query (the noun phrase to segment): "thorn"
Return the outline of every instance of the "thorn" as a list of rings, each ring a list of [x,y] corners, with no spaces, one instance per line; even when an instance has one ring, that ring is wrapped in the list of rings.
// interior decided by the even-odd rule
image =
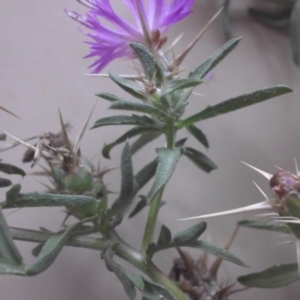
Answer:
[[[264,171],[261,170],[251,165],[246,163],[246,162],[241,161],[242,163],[258,172],[259,173],[269,180],[273,177],[273,175]]]
[[[0,109],[13,116],[19,119],[21,118],[12,112],[8,110],[2,106],[0,106]]]
[[[272,207],[269,202],[270,201],[264,201],[259,203],[244,207],[230,210],[221,212],[204,215],[197,216],[188,218],[179,219],[179,221],[184,221],[189,220],[200,219],[216,217],[230,215],[238,214],[248,212],[260,211],[270,209],[268,210],[272,209]]]
[[[257,183],[253,181],[254,185],[256,186],[263,196],[264,196],[265,200],[268,200],[268,197],[267,196],[263,191],[258,185],[259,184],[255,184]]]
[[[168,48],[164,51],[164,55],[165,55],[172,50],[173,52],[173,49],[176,45],[182,38],[184,35],[184,33],[182,33],[176,38],[175,39]]]

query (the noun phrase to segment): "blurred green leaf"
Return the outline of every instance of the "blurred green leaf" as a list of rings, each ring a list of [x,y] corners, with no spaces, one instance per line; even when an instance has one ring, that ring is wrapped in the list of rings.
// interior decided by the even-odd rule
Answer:
[[[96,96],[102,98],[111,102],[122,101],[128,101],[125,99],[109,93],[98,93],[100,94],[96,94]]]
[[[0,171],[5,173],[8,174],[14,174],[18,175],[25,176],[26,174],[23,170],[15,166],[8,164],[7,164],[0,162]]]
[[[122,116],[115,116],[104,118],[97,120],[91,129],[92,129],[104,126],[117,125],[141,125],[148,126],[146,125],[153,126],[157,126],[157,127],[162,129],[164,128],[164,124],[146,116],[142,116],[134,115],[130,116],[124,115],[120,115]]]
[[[201,130],[194,125],[190,125],[186,127],[189,132],[201,143],[204,147],[209,148],[209,144],[207,139],[206,137]]]
[[[248,11],[249,15],[255,19],[257,21],[265,25],[276,28],[279,28],[287,26],[290,24],[291,13],[291,9],[286,9],[276,12],[268,12],[260,10],[258,10],[254,8],[249,8]]]
[[[199,151],[189,147],[186,147],[184,153],[184,155],[188,157],[194,164],[202,170],[208,173],[217,168],[216,164],[206,156],[206,155]]]
[[[241,38],[236,38],[229,41],[225,44],[218,50],[209,58],[197,68],[192,72],[189,75],[190,78],[203,79],[208,72],[212,70],[215,66],[225,58],[237,45],[240,42]]]
[[[253,273],[248,275],[242,276],[237,279],[239,283],[243,285],[248,287],[265,288],[277,288],[286,286],[300,279],[298,270],[298,266],[295,262],[295,264],[287,264],[278,266],[274,266],[261,272],[257,273]]]
[[[143,299],[150,300],[177,300],[169,291],[162,286],[152,281],[146,280],[148,279],[143,278],[144,282],[144,288],[145,289],[141,290],[143,297]]]
[[[115,215],[122,212],[126,210],[126,209],[131,203],[136,193],[136,182],[134,177],[131,156],[130,147],[128,143],[126,143],[121,156],[121,189],[119,197],[115,201],[112,206],[109,215]]]
[[[0,257],[0,274],[20,275],[25,275],[25,267],[26,265],[22,263],[18,264],[15,264],[8,260],[2,257]]]
[[[112,109],[127,110],[132,111],[145,113],[156,116],[160,117],[164,117],[167,115],[166,114],[163,110],[159,109],[154,106],[149,104],[136,102],[130,101],[116,101],[115,103],[114,101],[110,107]]]
[[[147,206],[147,200],[145,196],[140,196],[141,199],[138,202],[134,208],[129,215],[128,218],[131,218],[138,214],[141,210]]]
[[[7,195],[6,200],[7,201],[3,204],[3,208],[8,208],[31,207],[42,207],[65,206],[73,207],[80,206],[89,206],[93,207],[98,205],[98,201],[91,197],[83,195],[75,195],[57,194],[39,193],[33,192],[35,193],[26,193],[24,194],[20,193],[21,187],[19,184],[15,184],[6,194]]]
[[[291,231],[287,225],[283,224],[278,224],[263,222],[259,221],[245,220],[244,220],[237,223],[240,226],[249,228],[265,230],[270,231],[278,232],[286,234],[291,234]]]
[[[161,228],[158,240],[156,246],[159,248],[168,248],[169,244],[170,245],[172,237],[171,231],[164,225],[162,225]]]
[[[154,132],[150,133],[146,133],[141,135],[136,141],[132,143],[131,147],[131,151],[132,155],[139,151],[139,150],[147,144],[159,137],[163,133],[159,132]]]
[[[12,183],[9,179],[1,178],[0,179],[0,188],[3,187],[7,187],[11,185],[12,185]]]
[[[5,141],[7,136],[6,135],[5,133],[1,133],[0,136],[0,141]]]
[[[177,141],[176,140],[175,147],[183,147],[185,143],[187,140],[187,138],[183,138],[181,139]]]
[[[135,86],[132,82],[121,77],[115,74],[109,73],[110,78],[125,91],[130,94],[134,97],[139,99],[144,100],[145,98],[143,91],[140,87]]]
[[[224,0],[223,5],[222,17],[223,21],[223,27],[224,35],[226,40],[230,40],[232,37],[232,35],[230,23],[230,13],[229,15],[230,0]]]
[[[161,188],[167,183],[174,171],[177,163],[179,159],[182,154],[182,152],[181,148],[168,149],[166,148],[159,148],[161,149],[157,149],[157,151],[159,158],[159,162],[156,170],[155,179],[150,191],[147,196],[147,200],[148,204],[151,203],[151,202]]]
[[[161,97],[163,97],[177,90],[181,90],[187,88],[194,87],[202,83],[203,81],[196,78],[187,78],[183,79],[176,79],[169,81],[163,86],[162,91]]]
[[[200,223],[195,225],[185,230],[174,235],[172,242],[174,245],[178,244],[180,245],[184,243],[187,243],[197,241],[199,237],[203,234],[206,229],[206,222],[202,222]]]
[[[247,94],[242,95],[225,101],[213,106],[208,107],[202,111],[183,120],[176,125],[177,129],[179,129],[192,124],[199,121],[214,117],[234,111],[254,104],[259,103],[278,96],[288,93],[293,92],[289,87],[283,85],[275,86],[263,89]]]
[[[1,207],[0,208],[0,257],[1,257],[9,263],[13,264],[14,265],[18,265],[22,264],[22,257],[17,248],[15,244],[11,235],[10,230],[6,222],[4,215],[3,215]]]
[[[155,174],[158,164],[158,158],[156,158],[141,169],[135,176],[135,180],[137,184],[137,190],[139,190],[143,187],[152,179]]]
[[[102,150],[102,155],[106,158],[110,159],[110,152],[115,146],[120,144],[135,136],[147,133],[160,133],[163,131],[154,127],[146,126],[138,126],[131,129],[124,134],[113,142],[104,146]]]

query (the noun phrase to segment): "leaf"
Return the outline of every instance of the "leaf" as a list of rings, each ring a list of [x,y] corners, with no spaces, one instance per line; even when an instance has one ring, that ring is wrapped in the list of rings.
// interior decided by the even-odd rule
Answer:
[[[25,176],[26,174],[23,170],[15,166],[8,164],[7,164],[0,162],[0,171],[5,173],[8,174],[14,174],[18,175]]]
[[[225,44],[218,50],[208,59],[192,72],[189,75],[190,79],[191,78],[203,79],[208,72],[212,70],[215,66],[225,58],[237,45],[240,42],[241,38],[236,38],[229,41]]]
[[[281,28],[289,25],[290,24],[291,14],[291,9],[286,9],[276,12],[268,12],[260,10],[258,10],[254,8],[249,8],[248,11],[249,15],[255,19],[257,21],[265,25],[276,28]]]
[[[141,169],[135,176],[135,180],[137,184],[137,190],[139,190],[147,184],[152,178],[155,174],[158,164],[158,158],[155,159]]]
[[[154,127],[146,126],[138,126],[131,129],[124,134],[113,142],[104,146],[102,150],[102,154],[105,158],[110,159],[110,152],[115,146],[120,144],[133,137],[141,134],[150,133],[160,133],[163,131]]]
[[[141,135],[131,146],[131,151],[132,155],[139,151],[142,147],[159,137],[163,133],[159,132],[153,132],[151,133],[146,133]]]
[[[143,296],[143,299],[150,300],[177,300],[169,291],[162,286],[152,281],[146,280],[148,279],[143,278],[144,283],[144,287],[141,291]]]
[[[96,96],[102,98],[111,102],[122,101],[128,101],[125,99],[109,93],[98,93],[100,94],[96,94]]]
[[[202,170],[208,173],[213,170],[217,168],[216,164],[211,160],[204,154],[201,152],[189,147],[186,147],[184,153],[184,155],[188,157],[194,164]]]
[[[18,264],[14,264],[10,261],[2,257],[0,257],[0,274],[6,274],[21,275],[25,275],[25,264],[22,263]]]
[[[157,72],[162,73],[158,71],[158,67],[156,59],[154,56],[144,44],[137,42],[131,42],[133,43],[129,43],[129,44],[133,49],[140,61],[142,65],[145,72],[146,78],[147,78],[149,82],[152,82]]]
[[[135,115],[129,116],[125,115],[121,115],[119,116],[115,116],[104,118],[97,120],[91,129],[92,129],[104,126],[117,125],[136,125],[136,126],[141,125],[148,126],[146,125],[152,126],[156,126],[159,128],[163,129],[164,124],[146,116],[141,116]]]
[[[143,90],[138,87],[132,84],[132,82],[121,77],[115,74],[109,73],[110,78],[125,91],[133,96],[134,97],[143,100],[145,99],[145,96],[143,94]]]
[[[278,232],[286,234],[291,234],[291,232],[288,226],[284,224],[277,224],[264,222],[248,220],[244,220],[237,223],[240,226],[249,228],[265,230],[270,231]]]
[[[40,273],[48,268],[54,261],[61,250],[70,238],[74,232],[83,222],[79,222],[70,226],[65,230],[54,235],[50,238],[47,241],[44,245],[39,254],[36,262],[26,267],[26,275],[32,276]]]
[[[150,191],[148,194],[147,199],[148,204],[151,203],[151,202],[161,188],[167,183],[174,171],[177,163],[179,159],[182,154],[182,152],[181,148],[168,149],[166,148],[161,148],[156,150],[159,156],[159,162],[156,170],[155,179]]]
[[[8,136],[4,133],[1,133],[0,136],[0,141],[5,141],[6,140],[6,136]]]
[[[288,87],[283,85],[275,86],[263,89],[247,94],[242,95],[225,101],[213,106],[208,107],[202,111],[178,123],[176,127],[179,129],[192,124],[199,121],[214,117],[234,111],[254,104],[259,103],[278,96],[289,93],[293,91]]]
[[[192,242],[197,241],[197,240],[202,234],[206,229],[206,222],[202,222],[200,223],[195,225],[183,231],[178,233],[175,235],[174,236],[172,240],[172,244],[177,245],[175,244],[180,244]]]
[[[33,192],[35,193],[26,193],[24,194],[20,193],[21,187],[19,184],[15,184],[6,194],[6,201],[2,208],[8,208],[31,207],[47,207],[60,206],[77,207],[82,206],[93,207],[97,206],[99,202],[93,198],[88,196],[83,195],[79,195],[73,194],[75,195],[57,194],[39,193]]]
[[[134,300],[136,295],[135,285],[134,284],[131,279],[135,277],[135,281],[139,281],[141,280],[139,275],[136,275],[126,270],[126,273],[124,268],[117,264],[113,259],[113,252],[111,247],[109,247],[103,254],[102,256],[105,261],[107,269],[112,272],[114,272],[122,284],[124,289],[124,290],[129,298],[129,299]],[[129,273],[131,278],[129,279],[128,277]],[[143,283],[143,281],[141,281],[141,286]]]
[[[204,147],[209,148],[209,144],[207,139],[206,137],[201,130],[194,125],[190,125],[186,127],[189,132],[201,143]]]
[[[226,40],[230,40],[232,37],[230,22],[229,8],[230,4],[230,0],[224,0],[222,15],[223,19],[223,29],[224,35]]]
[[[1,207],[0,208],[0,257],[1,257],[7,261],[7,263],[10,263],[16,265],[20,265],[22,262],[22,257],[14,243],[13,239],[11,235],[10,230],[6,222],[4,215],[3,215]]]
[[[261,272],[257,273],[253,273],[248,275],[242,276],[238,278],[238,282],[245,286],[249,287],[264,288],[277,288],[281,287],[286,286],[300,279],[298,271],[298,266],[295,262],[294,264],[287,264],[278,266],[274,266]]]
[[[140,196],[141,200],[137,203],[135,207],[131,212],[128,217],[128,218],[132,218],[133,217],[137,214],[144,208],[147,206],[147,200],[145,196]]]
[[[171,242],[172,237],[171,232],[165,225],[162,225],[158,240],[156,246],[159,248],[164,248],[169,246]]]
[[[109,215],[115,215],[122,212],[126,210],[126,209],[131,203],[136,193],[136,184],[133,171],[130,148],[128,143],[126,143],[121,156],[121,189],[119,197],[115,201],[112,205]]]
[[[114,101],[110,107],[112,109],[127,110],[132,111],[145,113],[156,116],[160,117],[164,117],[167,115],[166,114],[163,110],[159,109],[154,106],[149,104],[136,102],[128,101],[116,101],[115,103]]]
[[[163,87],[161,97],[163,97],[177,90],[181,90],[187,88],[194,87],[202,83],[203,81],[196,78],[186,78],[184,79],[175,79],[167,82]]]
[[[13,184],[12,183],[10,180],[4,178],[0,178],[0,188],[3,187],[7,187]]]

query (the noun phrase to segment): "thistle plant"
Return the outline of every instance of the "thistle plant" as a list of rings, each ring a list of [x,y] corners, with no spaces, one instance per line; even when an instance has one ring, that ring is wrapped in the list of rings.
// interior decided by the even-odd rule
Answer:
[[[135,299],[138,290],[144,299],[166,299],[170,300],[197,299],[227,299],[229,295],[239,290],[217,282],[217,271],[223,259],[243,267],[245,263],[229,251],[230,243],[223,248],[212,244],[200,238],[206,229],[206,222],[201,222],[172,235],[170,228],[162,225],[157,239],[155,233],[165,187],[169,182],[181,157],[185,156],[202,171],[208,173],[217,168],[216,164],[200,150],[209,147],[208,139],[196,123],[292,92],[289,87],[282,85],[265,88],[229,99],[189,116],[185,116],[185,108],[195,88],[203,83],[206,75],[224,59],[240,42],[240,38],[230,40],[186,76],[182,75],[184,58],[188,55],[209,25],[219,14],[213,17],[211,21],[180,54],[171,56],[167,47],[167,29],[190,14],[194,1],[169,0],[158,1],[128,0],[124,1],[133,14],[135,23],[131,24],[116,13],[108,0],[79,0],[90,11],[85,15],[67,11],[68,15],[85,27],[85,35],[92,40],[87,58],[96,58],[91,66],[93,73],[97,74],[112,61],[119,58],[133,60],[137,67],[137,73],[125,75],[109,72],[107,77],[127,93],[126,99],[103,90],[96,96],[109,102],[111,109],[131,112],[98,119],[92,127],[94,133],[99,127],[130,125],[130,129],[114,141],[105,144],[101,154],[106,158],[111,158],[111,149],[123,143],[120,168],[121,176],[121,189],[116,199],[111,199],[102,177],[110,170],[96,167],[81,153],[80,144],[89,122],[91,114],[84,123],[74,143],[68,136],[68,127],[60,112],[61,133],[48,132],[37,136],[37,142],[33,145],[6,132],[15,142],[0,149],[5,150],[20,144],[28,148],[23,158],[23,162],[32,162],[32,166],[43,160],[47,163],[42,172],[35,173],[49,177],[51,184],[44,193],[22,193],[20,184],[13,185],[6,193],[6,200],[1,203],[0,218],[0,273],[27,276],[37,275],[49,268],[65,245],[93,249],[100,252],[108,270],[115,273],[129,299]],[[63,226],[56,234],[45,230],[33,230],[9,227],[2,213],[3,209],[30,207],[51,207],[65,207],[67,216],[75,216],[77,222],[67,225],[67,218],[62,220]],[[139,249],[132,247],[126,237],[118,235],[118,226],[122,226],[124,218],[132,218],[143,209],[147,209],[148,215],[142,228],[143,236]],[[172,268],[170,276],[165,275],[153,261],[154,254],[169,248],[177,248],[184,265],[181,269]],[[158,157],[148,162],[137,171],[133,169],[134,154],[144,147],[151,147],[151,141],[163,135],[166,141],[156,151]],[[190,256],[181,247],[195,248],[218,257],[210,269],[203,259],[203,265],[193,264]],[[39,243],[33,250],[36,260],[33,264],[26,264],[13,240],[21,240]],[[181,130],[195,138],[199,143],[199,150],[186,145],[187,139],[177,139],[177,133]],[[152,180],[152,184],[147,194],[140,194],[141,189]],[[122,261],[132,264],[134,271],[124,268]],[[179,269],[184,276],[184,284],[176,274]],[[10,166],[12,173],[21,173],[20,169]],[[287,211],[277,211],[286,217]],[[121,258],[121,262],[116,262],[115,257]],[[197,285],[198,293],[192,293]],[[136,137],[135,141],[130,144],[130,140]],[[114,27],[104,25],[108,22]]]

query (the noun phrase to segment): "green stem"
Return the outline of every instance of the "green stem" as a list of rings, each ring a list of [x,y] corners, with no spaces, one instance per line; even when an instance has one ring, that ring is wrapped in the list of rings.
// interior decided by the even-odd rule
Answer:
[[[167,143],[167,148],[169,149],[173,149],[175,144],[176,136],[176,131],[175,124],[173,119],[169,119],[167,123],[168,125],[166,133]]]
[[[157,218],[161,203],[161,199],[163,192],[163,188],[161,188],[152,201],[150,205],[147,221],[144,233],[143,239],[141,252],[145,254],[148,247],[150,243],[152,243],[156,225]]]

